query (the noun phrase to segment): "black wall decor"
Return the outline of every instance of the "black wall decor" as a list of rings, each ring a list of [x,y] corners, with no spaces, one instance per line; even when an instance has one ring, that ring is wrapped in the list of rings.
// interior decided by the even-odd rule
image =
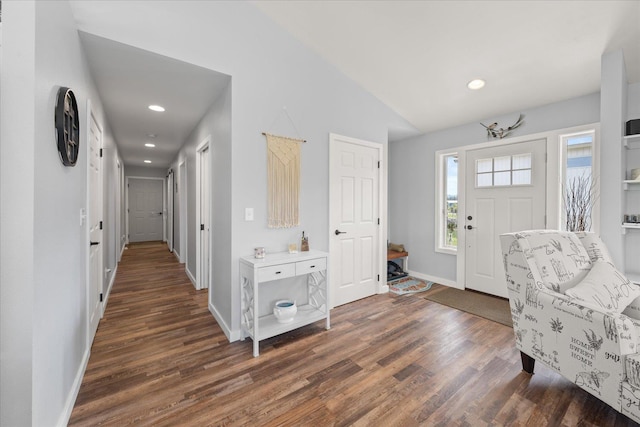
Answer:
[[[79,117],[76,99],[72,91],[66,87],[60,87],[57,94],[55,109],[55,118],[56,140],[58,150],[61,161],[66,166],[75,166],[78,157],[80,141],[79,136],[80,132]]]

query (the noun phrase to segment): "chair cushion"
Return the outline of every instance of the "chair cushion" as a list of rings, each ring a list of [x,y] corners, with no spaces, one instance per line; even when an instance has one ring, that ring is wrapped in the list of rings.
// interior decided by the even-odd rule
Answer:
[[[567,290],[566,295],[580,300],[583,305],[600,311],[620,313],[635,299],[640,296],[640,286],[632,283],[623,275],[610,263],[602,261],[594,263],[592,269],[582,281],[574,287]]]
[[[548,288],[560,293],[564,293],[568,289],[573,287],[585,277],[591,268],[592,263],[586,250],[576,235],[568,232],[543,231],[541,232],[533,232],[526,236],[526,239],[540,274],[543,284]]]
[[[633,354],[631,355],[627,355],[625,359],[625,370],[627,382],[628,382],[636,387],[640,387],[640,354]]]
[[[590,232],[575,232],[575,234],[579,239],[583,246],[586,250],[592,263],[599,260],[609,262],[613,264],[613,261],[609,253],[607,248],[598,235],[594,233]]]

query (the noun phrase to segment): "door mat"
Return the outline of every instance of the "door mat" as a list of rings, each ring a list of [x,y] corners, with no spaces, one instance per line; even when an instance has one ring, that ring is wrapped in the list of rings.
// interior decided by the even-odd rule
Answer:
[[[431,293],[423,297],[426,299],[438,303],[488,319],[502,324],[511,327],[513,326],[510,307],[508,299],[494,296],[474,291],[457,289],[449,287],[440,291]]]
[[[427,282],[411,277],[407,277],[388,283],[390,292],[400,295],[404,294],[417,293],[425,291],[430,289],[434,282],[427,281]]]

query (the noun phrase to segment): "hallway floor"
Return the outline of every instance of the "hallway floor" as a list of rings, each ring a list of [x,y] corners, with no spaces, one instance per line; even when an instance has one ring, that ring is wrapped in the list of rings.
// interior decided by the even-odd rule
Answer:
[[[381,426],[453,425],[468,426],[508,425],[631,426],[636,424],[540,364],[532,377],[522,372],[512,328],[426,300],[421,295],[378,295],[332,309],[332,329],[326,332],[323,321],[261,342],[261,356],[253,359],[251,339],[230,344],[207,309],[207,291],[196,291],[172,253],[161,243],[130,244],[121,262],[105,314],[99,325],[84,378],[70,421],[71,426],[112,425],[196,426],[213,425],[242,426],[246,425]]]

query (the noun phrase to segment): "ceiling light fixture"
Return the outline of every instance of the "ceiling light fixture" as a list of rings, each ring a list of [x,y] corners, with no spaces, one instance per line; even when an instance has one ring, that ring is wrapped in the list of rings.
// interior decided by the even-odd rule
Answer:
[[[164,112],[165,110],[165,108],[159,105],[149,105],[148,108],[153,111],[160,112]]]
[[[467,87],[472,90],[476,90],[480,89],[485,86],[485,81],[481,79],[474,79],[467,84]]]
[[[151,148],[155,147],[155,144],[151,143],[145,143],[145,147],[149,147]]]
[[[150,164],[151,162],[152,164],[151,160],[144,160],[144,163]]]

